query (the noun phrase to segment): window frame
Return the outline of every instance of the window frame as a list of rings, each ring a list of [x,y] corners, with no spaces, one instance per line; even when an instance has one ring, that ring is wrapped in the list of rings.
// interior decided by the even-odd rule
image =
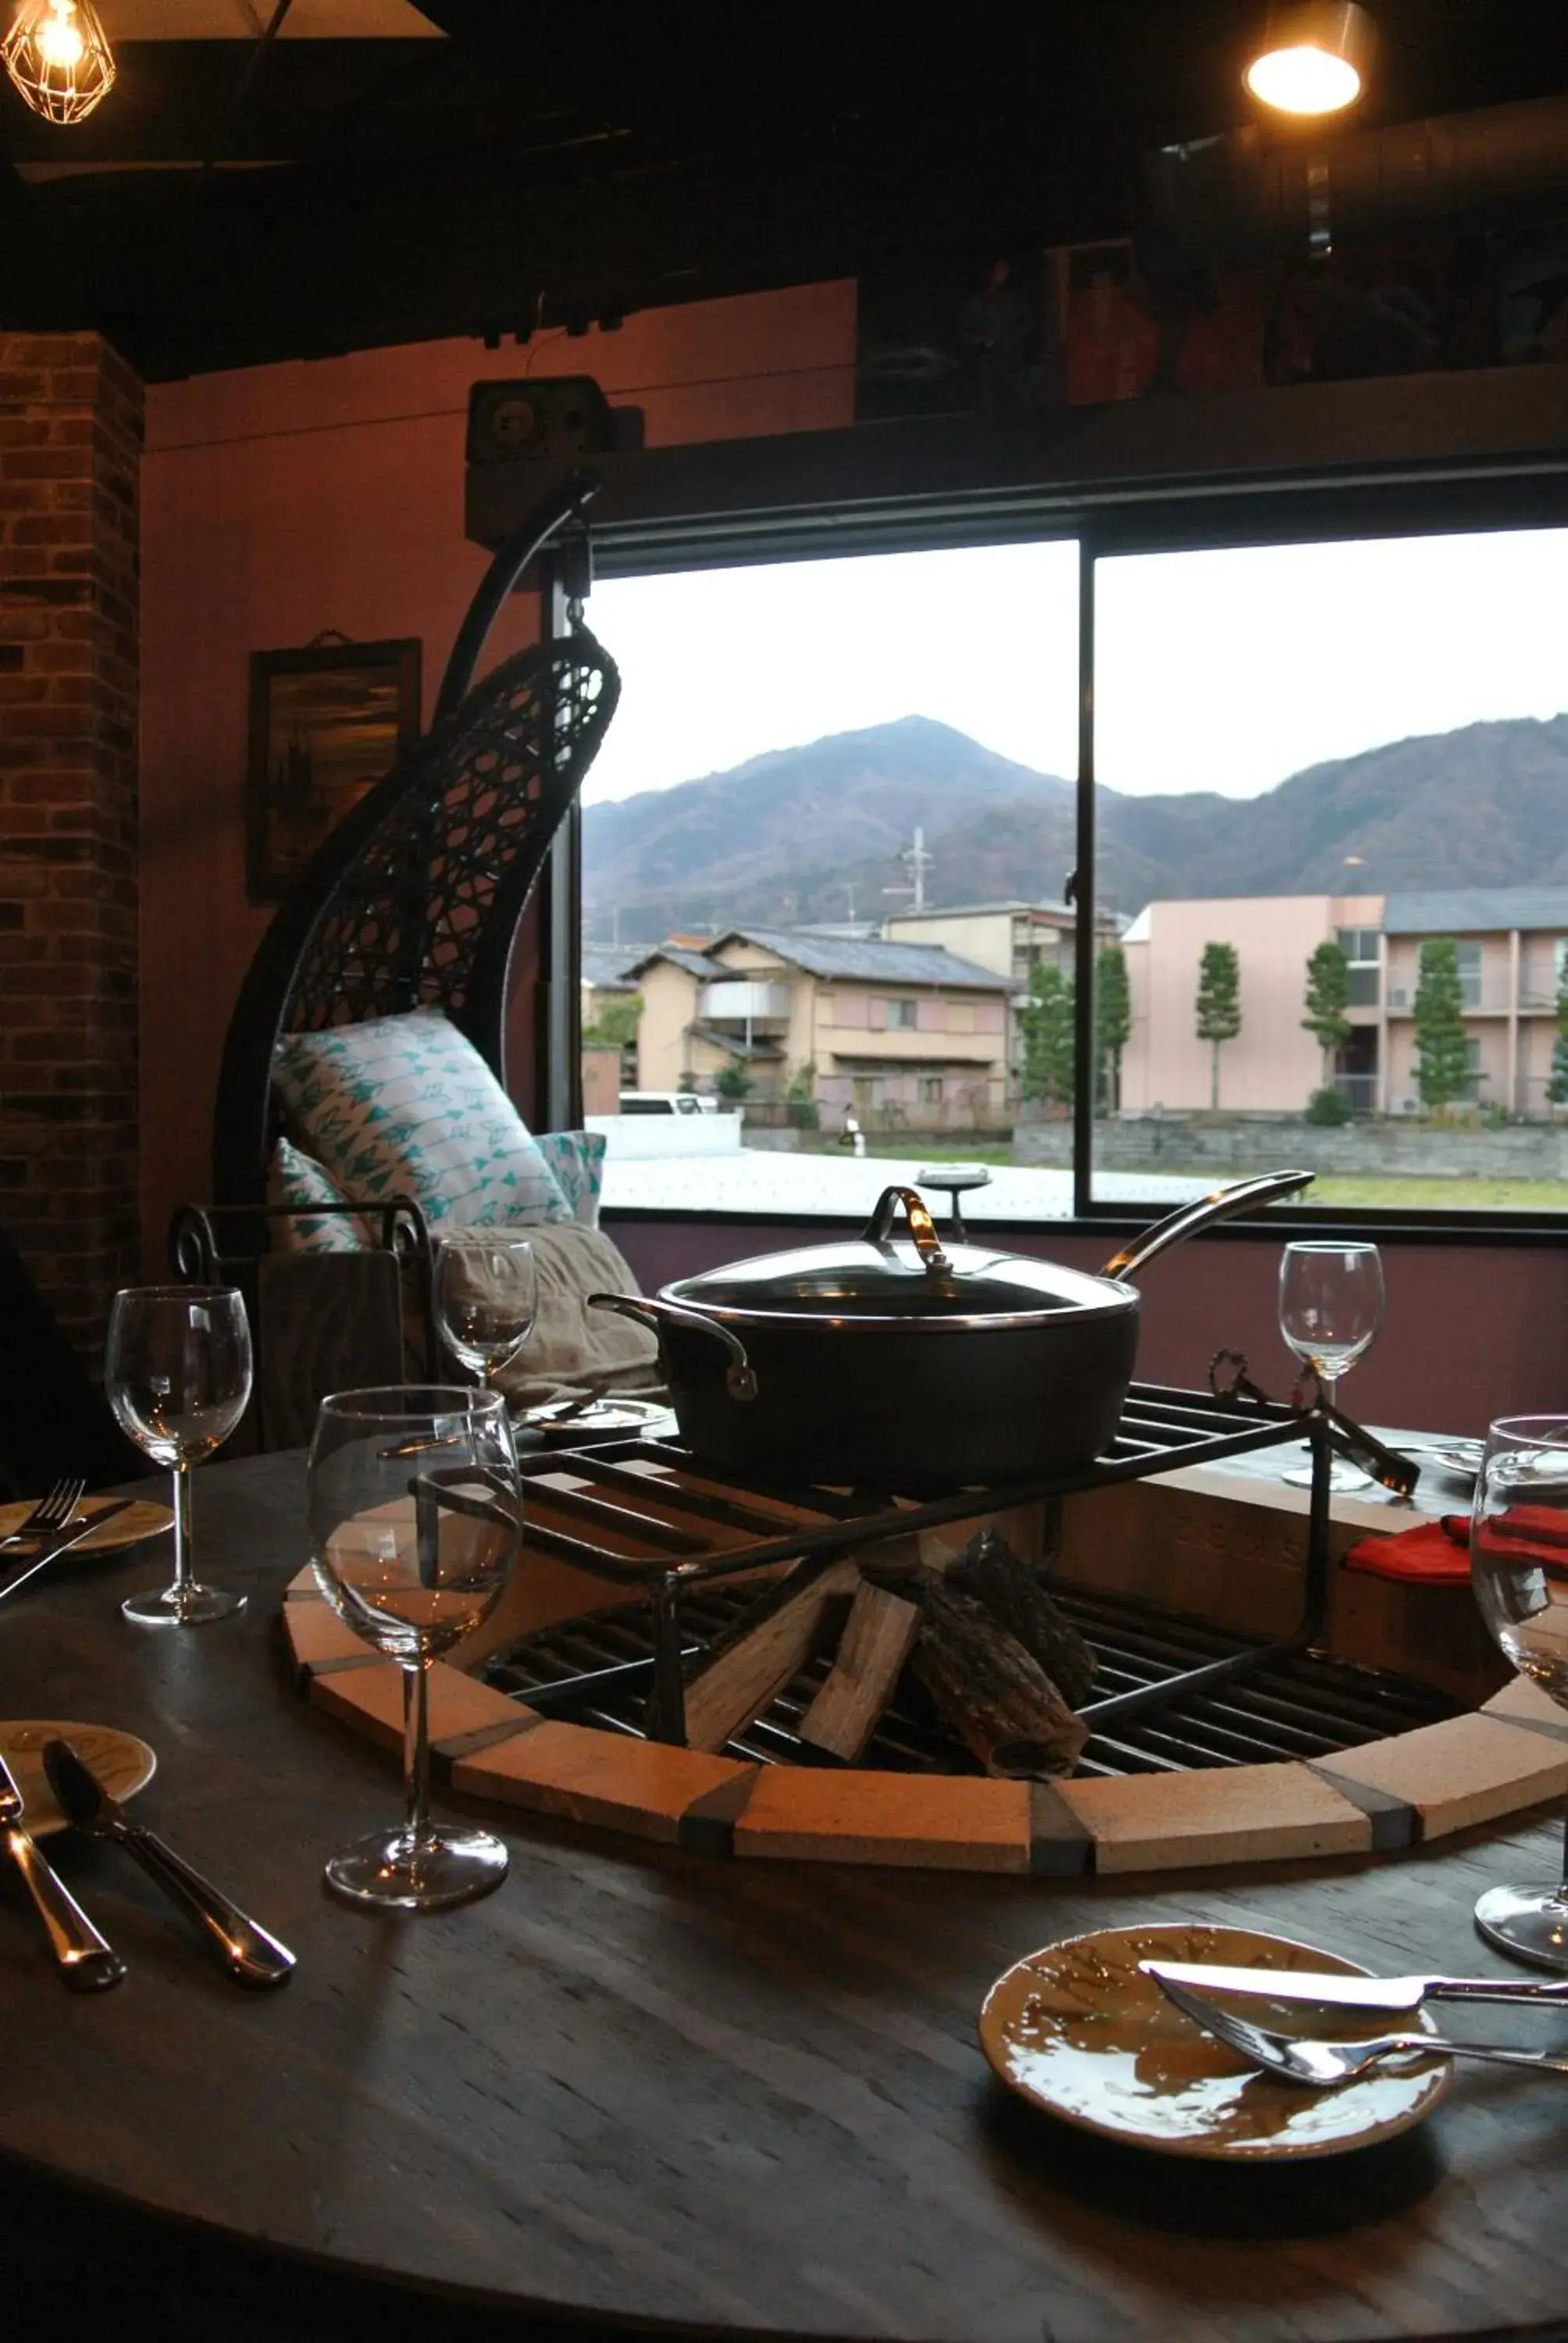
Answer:
[[[1568,528],[1568,452],[1432,459],[1194,479],[1180,478],[1095,488],[1043,484],[1004,492],[973,490],[940,498],[914,491],[837,508],[805,501],[771,511],[686,511],[650,525],[648,516],[595,523],[595,571],[602,578],[1027,542],[1076,541],[1079,562],[1079,755],[1074,903],[1095,904],[1094,646],[1096,566],[1102,558]],[[1228,1223],[1229,1237],[1278,1242],[1281,1230],[1421,1245],[1560,1247],[1568,1236],[1568,1212],[1291,1205],[1271,1206],[1265,1222]],[[988,1232],[1049,1237],[1115,1236],[1146,1227],[1163,1209],[1096,1201],[1093,1194],[1093,961],[1099,935],[1093,917],[1076,921],[1073,938],[1076,1028],[1071,1212],[1061,1218],[987,1222]],[[640,1208],[627,1217],[673,1223],[696,1218],[736,1226],[793,1224],[777,1211],[697,1212],[685,1208]],[[580,940],[580,885],[571,893],[571,920]],[[811,1215],[798,1224],[820,1228],[826,1216]]]

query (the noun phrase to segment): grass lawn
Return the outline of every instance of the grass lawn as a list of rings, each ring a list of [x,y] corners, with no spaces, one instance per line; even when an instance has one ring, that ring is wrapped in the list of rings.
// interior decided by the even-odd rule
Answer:
[[[1512,1177],[1336,1175],[1320,1174],[1300,1202],[1321,1206],[1389,1208],[1411,1207],[1436,1211],[1504,1210],[1568,1212],[1568,1181]]]

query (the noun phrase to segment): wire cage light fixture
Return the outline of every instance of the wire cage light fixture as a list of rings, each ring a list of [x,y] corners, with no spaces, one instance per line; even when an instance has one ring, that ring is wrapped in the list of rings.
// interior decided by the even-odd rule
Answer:
[[[109,42],[91,0],[20,0],[15,17],[0,45],[0,59],[19,94],[34,111],[55,124],[70,125],[85,118],[107,93],[116,79],[116,65]]]

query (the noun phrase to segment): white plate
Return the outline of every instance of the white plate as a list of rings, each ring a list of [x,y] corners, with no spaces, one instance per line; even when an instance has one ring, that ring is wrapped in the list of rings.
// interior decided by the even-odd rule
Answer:
[[[1238,2161],[1307,2158],[1337,2153],[1397,2134],[1425,2117],[1442,2099],[1450,2080],[1450,2063],[1376,2074],[1336,2088],[1312,2091],[1261,2073],[1196,2028],[1138,1967],[1145,1958],[1366,1975],[1355,1963],[1313,1947],[1251,1930],[1181,1923],[1099,1931],[1047,1946],[1006,1971],[990,1991],[980,2020],[980,2046],[1000,2080],[1032,2104],[1071,2124],[1111,2138],[1171,2154]],[[1257,2002],[1249,2010],[1275,2029],[1327,2039],[1366,2038],[1391,2030],[1387,2012],[1362,2013]],[[1410,2030],[1432,2030],[1429,2020],[1413,2016],[1399,2021]]]
[[[35,1838],[48,1835],[68,1827],[43,1768],[42,1753],[47,1743],[57,1736],[68,1740],[108,1793],[121,1802],[136,1795],[152,1778],[157,1762],[153,1749],[137,1736],[116,1728],[75,1721],[45,1720],[0,1720],[0,1749],[24,1801],[24,1822]]]

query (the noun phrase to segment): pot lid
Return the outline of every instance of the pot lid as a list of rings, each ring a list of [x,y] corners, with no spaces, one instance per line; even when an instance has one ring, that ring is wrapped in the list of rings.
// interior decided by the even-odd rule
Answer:
[[[926,1322],[1047,1316],[1066,1313],[1117,1314],[1137,1309],[1140,1298],[1132,1286],[1043,1260],[970,1243],[944,1243],[938,1238],[923,1200],[912,1190],[886,1191],[863,1236],[743,1260],[668,1286],[661,1298],[702,1310],[819,1317],[879,1317]],[[909,1219],[910,1234],[892,1237],[892,1215],[901,1208]]]

